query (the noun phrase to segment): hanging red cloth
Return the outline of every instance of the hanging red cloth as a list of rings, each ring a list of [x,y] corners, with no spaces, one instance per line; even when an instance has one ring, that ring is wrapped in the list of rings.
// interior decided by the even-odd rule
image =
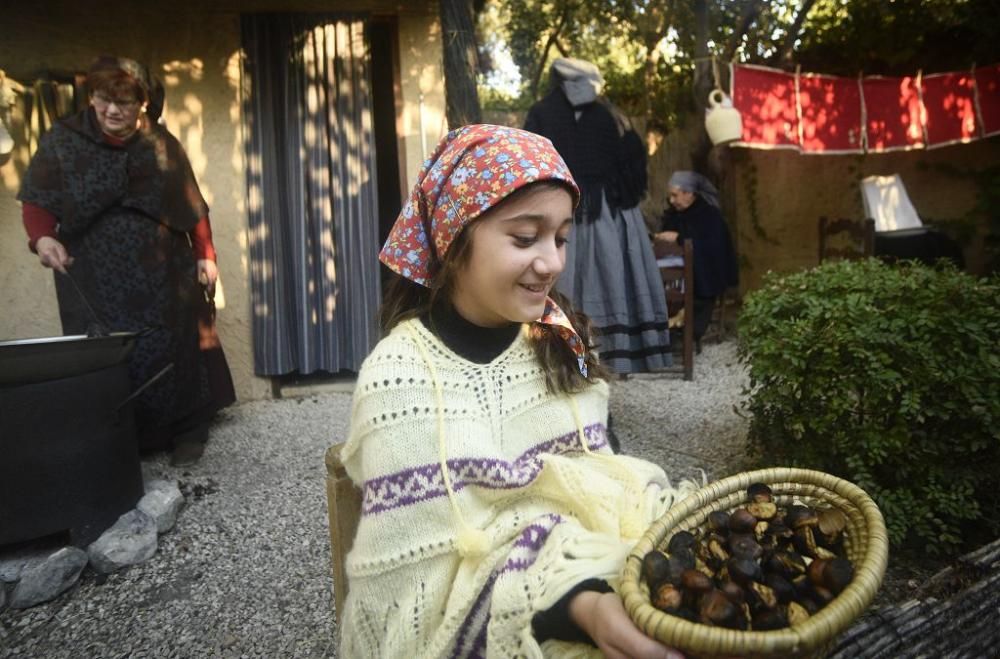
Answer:
[[[862,82],[866,115],[867,144],[869,152],[879,152],[909,149],[924,146],[923,118],[924,114],[916,76],[915,77],[890,78],[874,77],[864,78]]]
[[[995,65],[980,67],[975,70],[975,77],[977,89],[977,97],[984,137],[1000,133],[1000,63]]]
[[[816,153],[861,153],[863,149],[862,135],[861,92],[857,79],[810,74],[802,74],[799,78],[799,104],[801,112],[801,144],[803,152]]]
[[[976,116],[974,79],[970,71],[965,73],[949,73],[928,75],[923,77],[922,95],[926,116],[925,126],[928,146],[942,146],[955,143],[966,142],[979,137]]]
[[[732,96],[734,107],[741,113],[743,129],[743,145],[761,148],[799,148],[797,114],[794,75],[777,70],[745,65],[734,65],[732,76]]]

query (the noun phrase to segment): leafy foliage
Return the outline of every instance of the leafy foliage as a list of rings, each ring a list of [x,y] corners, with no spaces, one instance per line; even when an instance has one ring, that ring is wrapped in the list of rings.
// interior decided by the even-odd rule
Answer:
[[[750,442],[767,464],[789,463],[830,472],[851,480],[871,494],[884,513],[893,543],[923,542],[931,552],[951,552],[1000,531],[1000,492],[995,483],[1000,461],[1000,277],[977,280],[945,265],[935,269],[916,264],[889,266],[873,259],[827,263],[810,271],[784,276],[769,273],[762,287],[748,296],[740,321],[740,355],[750,370],[747,409],[751,414]]]
[[[824,0],[701,0],[697,3],[656,0],[489,0],[480,15],[479,31],[481,42],[492,48],[507,45],[521,76],[522,86],[517,99],[505,99],[504,108],[526,107],[547,89],[547,66],[560,54],[594,61],[607,80],[605,95],[631,115],[644,115],[660,128],[675,126],[694,110],[696,101],[691,94],[696,57],[714,55],[721,60],[792,67],[797,63],[807,70],[840,75],[914,73],[918,67],[930,72],[965,69],[975,62],[986,64],[1000,60],[1000,26],[993,0]],[[699,33],[696,7],[703,6],[707,31]],[[500,98],[486,93],[487,102]]]
[[[946,230],[964,245],[978,238],[977,227],[985,226],[985,234],[982,238],[986,261],[985,272],[1000,272],[1000,165],[994,165],[982,168],[972,168],[950,163],[937,163],[931,168],[938,173],[971,182],[975,186],[976,192],[975,204],[963,215],[958,217],[929,219],[929,223]]]
[[[990,64],[1000,59],[1000,21],[996,20],[996,4],[991,0],[941,0],[934,2],[923,0],[851,0],[851,2],[817,3],[797,50],[797,59],[805,69],[850,76],[863,71],[867,74],[896,75],[914,74],[918,68],[926,73],[968,69],[973,63]]]

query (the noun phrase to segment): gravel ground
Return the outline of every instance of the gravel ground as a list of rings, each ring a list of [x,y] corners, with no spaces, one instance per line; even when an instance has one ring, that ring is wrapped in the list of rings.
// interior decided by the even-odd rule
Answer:
[[[336,656],[323,454],[327,447],[345,438],[350,408],[349,393],[321,393],[298,398],[250,402],[225,410],[214,429],[205,456],[194,468],[170,468],[165,455],[143,463],[147,476],[178,480],[187,502],[174,529],[161,537],[158,551],[150,561],[101,579],[88,569],[77,586],[52,602],[22,611],[0,611],[0,657],[76,658],[117,657],[331,657]],[[741,469],[746,423],[733,411],[746,381],[732,342],[706,346],[695,360],[695,381],[684,382],[677,373],[635,376],[612,384],[612,415],[624,452],[661,463],[672,477],[716,478]]]

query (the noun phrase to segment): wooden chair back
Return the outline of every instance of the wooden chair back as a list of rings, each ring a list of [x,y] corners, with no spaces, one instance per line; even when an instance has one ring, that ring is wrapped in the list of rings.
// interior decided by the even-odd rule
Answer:
[[[340,453],[343,443],[332,445],[326,452],[325,459],[327,474],[326,481],[334,590],[335,615],[338,625],[342,618],[343,605],[346,599],[348,587],[345,565],[346,556],[352,547],[360,517],[362,497],[360,491],[349,478],[340,459]]]
[[[682,257],[683,263],[679,266],[660,266],[659,270],[668,306],[668,314],[675,313],[679,308],[684,310],[682,357],[684,380],[693,380],[694,338],[694,302],[693,247],[690,240],[680,244],[661,241],[654,241],[654,253],[657,259],[669,257]]]
[[[874,255],[875,221],[871,217],[861,221],[845,218],[831,220],[822,215],[819,219],[819,263],[829,259],[859,259]]]

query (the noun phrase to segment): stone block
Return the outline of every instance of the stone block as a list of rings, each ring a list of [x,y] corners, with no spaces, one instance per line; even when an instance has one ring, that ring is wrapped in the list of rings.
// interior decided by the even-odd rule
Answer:
[[[156,524],[158,533],[164,533],[170,530],[176,522],[178,514],[185,500],[176,483],[160,480],[147,483],[146,488],[146,493],[137,505],[137,509],[150,517]]]
[[[122,515],[115,524],[86,549],[93,568],[101,573],[112,573],[124,567],[144,562],[154,554],[157,548],[157,529],[156,522],[146,514],[138,510],[133,510]]]
[[[12,594],[10,604],[11,608],[24,609],[51,600],[74,585],[78,580],[88,561],[87,553],[75,547],[65,547],[52,554],[41,563],[24,570]]]

